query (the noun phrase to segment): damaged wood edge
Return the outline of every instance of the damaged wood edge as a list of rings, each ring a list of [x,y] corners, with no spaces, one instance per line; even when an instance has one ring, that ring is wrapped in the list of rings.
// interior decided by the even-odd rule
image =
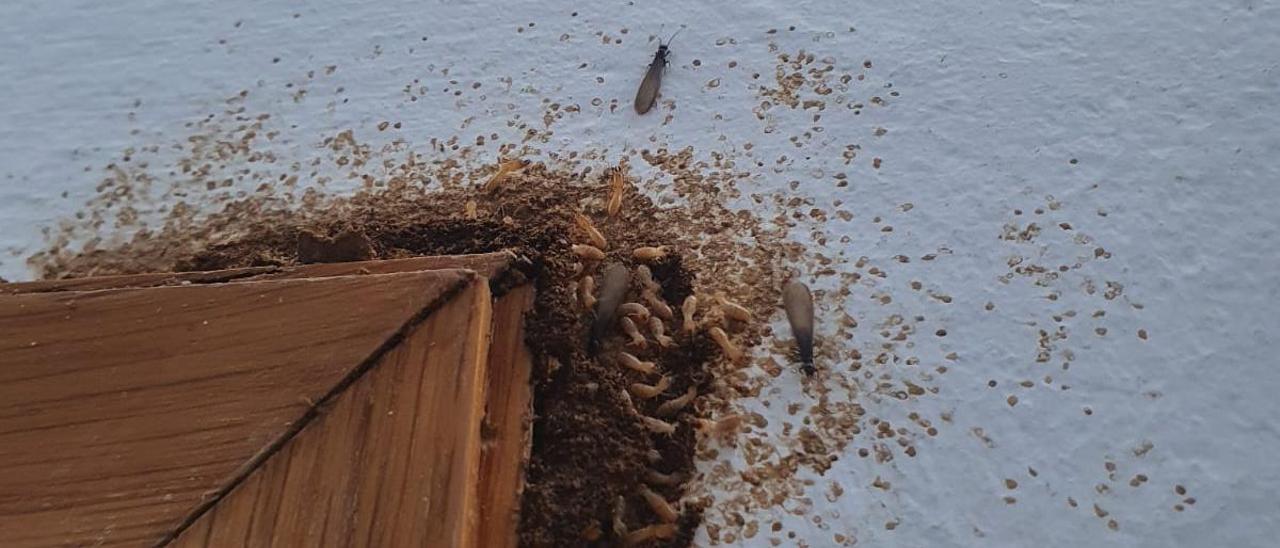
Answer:
[[[482,277],[474,271],[450,269],[434,271],[442,274],[449,273],[462,274],[462,278],[408,319],[390,336],[356,367],[311,406],[282,433],[238,469],[224,485],[219,488],[208,498],[190,511],[175,528],[158,541],[154,546],[166,546],[171,544],[184,532],[245,481],[266,462],[278,453],[311,423],[323,414],[323,409],[333,403],[337,398],[377,365],[385,355],[404,341],[408,334],[420,325],[437,310],[457,296]]]

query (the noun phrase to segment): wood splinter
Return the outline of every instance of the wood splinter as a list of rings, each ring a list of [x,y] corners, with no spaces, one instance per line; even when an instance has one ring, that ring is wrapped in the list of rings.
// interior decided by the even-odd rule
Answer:
[[[632,370],[646,374],[652,374],[656,372],[656,367],[653,362],[643,361],[633,355],[626,352],[618,352],[618,359],[619,363]]]
[[[640,494],[646,501],[655,514],[664,522],[669,523],[673,523],[677,521],[679,517],[679,512],[666,500],[660,495],[642,484],[638,488]]]
[[[732,362],[737,363],[743,358],[743,353],[729,338],[726,332],[719,327],[712,327],[707,331],[710,336],[721,348],[726,357]]]
[[[655,385],[648,385],[641,383],[635,383],[631,384],[630,389],[631,393],[637,397],[643,399],[651,399],[660,395],[668,389],[671,383],[670,378],[664,375],[659,380]]]

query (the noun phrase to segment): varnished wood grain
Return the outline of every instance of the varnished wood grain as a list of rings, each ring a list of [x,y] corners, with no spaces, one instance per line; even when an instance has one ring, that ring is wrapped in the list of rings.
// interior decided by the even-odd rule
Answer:
[[[393,349],[396,335],[475,277],[467,271],[431,272],[117,290],[10,295],[0,298],[0,546],[152,544],[167,535],[197,506],[255,467],[261,451],[279,441],[296,421],[354,372],[386,352],[428,352],[419,345]],[[409,455],[419,458],[432,443],[419,438]],[[419,502],[413,509],[439,512],[444,502]],[[442,479],[437,473],[429,482],[468,481],[465,474]],[[403,416],[416,417],[412,409],[397,409]],[[458,379],[452,386],[475,384]],[[429,476],[405,476],[418,482]],[[289,497],[303,496],[287,487]],[[460,375],[481,374],[458,369]]]
[[[476,546],[479,522],[480,422],[484,408],[490,330],[494,326],[488,286],[481,279],[428,317],[364,376],[335,398],[333,404],[179,537],[175,545],[187,547],[242,546],[429,546],[433,547]],[[523,301],[512,301],[504,310],[523,311]]]
[[[532,357],[525,344],[524,314],[532,306],[534,294],[533,286],[525,285],[508,293],[496,301],[494,308],[493,335],[490,348],[488,374],[489,391],[486,405],[480,476],[481,525],[476,546],[488,548],[509,548],[514,546],[517,538],[518,514],[531,438],[532,389],[531,382]]]

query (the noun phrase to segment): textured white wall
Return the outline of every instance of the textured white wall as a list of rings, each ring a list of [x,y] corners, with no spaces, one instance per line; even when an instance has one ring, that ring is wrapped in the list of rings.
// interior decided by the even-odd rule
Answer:
[[[93,193],[104,167],[128,148],[183,142],[186,124],[224,107],[223,99],[247,89],[250,112],[270,112],[282,136],[269,147],[289,160],[314,157],[319,140],[346,128],[375,145],[393,137],[375,129],[382,120],[404,123],[397,136],[422,149],[432,136],[516,135],[505,123],[517,114],[540,121],[544,99],[583,105],[583,112],[556,122],[546,152],[648,146],[649,140],[709,152],[751,143],[766,165],[746,190],[783,192],[791,179],[804,181],[797,192],[822,204],[843,198],[859,216],[826,229],[852,236],[846,252],[880,259],[953,250],[938,263],[894,266],[895,283],[917,278],[955,298],[949,307],[905,296],[896,307],[949,330],[947,338],[920,337],[918,353],[958,353],[939,395],[912,403],[868,402],[881,415],[955,416],[938,437],[920,442],[920,456],[883,465],[849,455],[817,484],[839,479],[847,492],[836,504],[814,496],[826,530],[801,517],[777,515],[814,546],[830,545],[833,532],[852,533],[863,546],[1273,546],[1280,529],[1280,468],[1272,463],[1280,445],[1273,418],[1280,415],[1280,321],[1276,320],[1280,169],[1280,4],[1264,1],[767,2],[756,0],[713,6],[686,2],[370,2],[140,1],[118,2],[8,0],[0,4],[0,277],[26,279],[25,258],[42,248],[41,230],[73,215]],[[786,139],[812,125],[811,112],[775,110],[769,135],[751,110],[759,101],[749,73],[774,74],[771,40],[790,53],[802,48],[852,70],[874,61],[857,99],[899,91],[886,108],[825,111],[822,132],[800,149]],[[647,38],[689,25],[677,40],[663,92],[676,106],[639,119],[628,105],[654,46]],[[1047,370],[1034,363],[1038,328],[1055,329],[1053,315],[1078,310],[1066,348],[1077,354],[1069,372],[1052,371],[1070,391],[1038,383]],[[1001,284],[1011,256],[1052,266],[1086,257],[1086,266],[1040,288],[1023,276]],[[869,289],[848,303],[823,303],[825,314],[843,305],[863,323],[857,343],[872,347],[881,310],[869,310]],[[1003,224],[1030,220],[1046,228],[1034,243],[1000,241]],[[1122,282],[1125,297],[1110,301],[1080,290],[1089,280]],[[482,84],[486,99],[440,93],[449,78]],[[802,401],[794,377],[777,379],[778,398]],[[1175,513],[1175,484],[1185,485],[1197,503]],[[402,90],[416,78],[431,89],[415,102]],[[878,214],[891,219],[896,231],[886,236],[867,221]],[[839,156],[849,142],[864,148],[851,168]],[[588,107],[592,97],[621,102],[617,112]],[[830,177],[847,172],[853,185],[837,190]],[[1108,261],[1089,258],[1099,244],[1113,255]],[[970,432],[981,427],[995,442],[990,448]],[[876,476],[892,482],[888,492],[868,486]],[[1132,489],[1127,480],[1141,472],[1150,482]],[[1139,457],[1131,450],[1149,441],[1154,448]],[[624,41],[606,46],[597,30]],[[771,162],[784,153],[792,160],[775,169]],[[166,155],[151,160],[162,175]]]

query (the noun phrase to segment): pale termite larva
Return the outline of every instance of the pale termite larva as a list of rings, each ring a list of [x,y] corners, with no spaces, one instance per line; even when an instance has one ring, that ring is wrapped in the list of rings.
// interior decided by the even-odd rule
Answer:
[[[627,346],[643,349],[647,347],[647,341],[630,318],[624,316],[618,320],[625,334],[632,338],[627,344]]]
[[[745,420],[745,416],[741,414],[734,414],[725,416],[717,420],[712,420],[704,419],[700,420],[700,425],[699,430],[704,433],[719,438],[724,438],[736,434]]]
[[[751,311],[727,299],[722,292],[717,292],[715,296],[718,303],[728,318],[742,322],[749,322],[752,317]]]
[[[619,305],[618,312],[623,315],[635,317],[642,321],[647,321],[650,317],[649,310],[642,304],[633,302],[630,302]]]
[[[625,498],[620,495],[616,497],[613,507],[612,526],[614,534],[620,538],[625,538],[628,534],[628,529],[625,523],[624,518],[626,507]]]
[[[591,241],[593,245],[602,250],[607,248],[607,241],[599,231],[591,222],[589,218],[579,212],[575,216],[575,222],[580,229],[586,234]]]
[[[683,481],[683,477],[679,473],[663,474],[653,470],[647,470],[645,478],[645,482],[652,485],[671,486],[679,485]]]
[[[625,406],[632,414],[636,415],[640,414],[636,408],[629,392],[625,389],[620,391],[621,397],[623,400]]]
[[[665,325],[662,319],[657,316],[653,316],[649,318],[649,324],[652,335],[661,347],[668,348],[674,345],[675,341],[669,336],[665,335]]]
[[[663,420],[641,415],[640,418],[648,430],[655,433],[667,435],[672,435],[676,430],[676,426]]]
[[[644,299],[652,310],[653,314],[665,320],[669,320],[673,319],[673,311],[660,296],[655,293],[645,291],[643,294]]]
[[[642,484],[638,488],[640,494],[645,500],[656,515],[663,521],[667,523],[673,523],[678,520],[679,514],[671,504],[658,494]]]
[[[667,253],[666,246],[650,247],[645,246],[634,249],[632,255],[634,259],[644,261],[651,261],[663,258]]]
[[[668,401],[660,405],[655,412],[659,417],[669,417],[675,415],[692,401],[697,395],[696,387],[691,386],[684,395]]]
[[[469,220],[473,220],[477,218],[477,204],[475,200],[468,200],[465,205],[465,218]]]
[[[605,257],[605,253],[595,246],[583,244],[572,244],[572,252],[576,255],[584,259],[594,261],[602,261]]]
[[[610,176],[610,196],[606,207],[606,211],[609,217],[616,216],[620,210],[625,190],[625,181],[621,167],[614,168]]]
[[[634,546],[655,540],[668,540],[674,538],[678,530],[676,524],[670,523],[651,525],[627,533],[623,540],[623,546]]]
[[[683,330],[687,333],[691,333],[695,331],[697,327],[694,318],[698,304],[697,298],[693,295],[689,295],[684,301],[681,308],[683,316]]]
[[[519,171],[525,167],[525,161],[516,159],[500,163],[497,171],[487,182],[482,189],[487,193],[497,188],[506,177],[510,174]]]
[[[653,362],[643,361],[633,355],[626,352],[618,352],[618,362],[625,367],[644,374],[651,374],[656,371],[656,367]]]
[[[588,275],[583,277],[579,282],[578,289],[580,300],[585,309],[591,310],[596,304],[596,297],[594,296],[595,288],[594,278]]]
[[[743,356],[742,351],[736,347],[729,338],[726,332],[719,327],[713,327],[708,330],[708,333],[711,337],[721,348],[727,358],[732,362],[739,362]]]
[[[651,399],[660,395],[669,387],[671,383],[670,378],[664,375],[659,380],[655,385],[648,385],[641,383],[633,383],[630,387],[630,391],[636,397],[643,399]]]
[[[661,292],[661,286],[655,280],[652,275],[652,273],[648,266],[642,264],[637,266],[636,267],[636,272],[641,284],[643,292],[653,293],[657,293]]]

